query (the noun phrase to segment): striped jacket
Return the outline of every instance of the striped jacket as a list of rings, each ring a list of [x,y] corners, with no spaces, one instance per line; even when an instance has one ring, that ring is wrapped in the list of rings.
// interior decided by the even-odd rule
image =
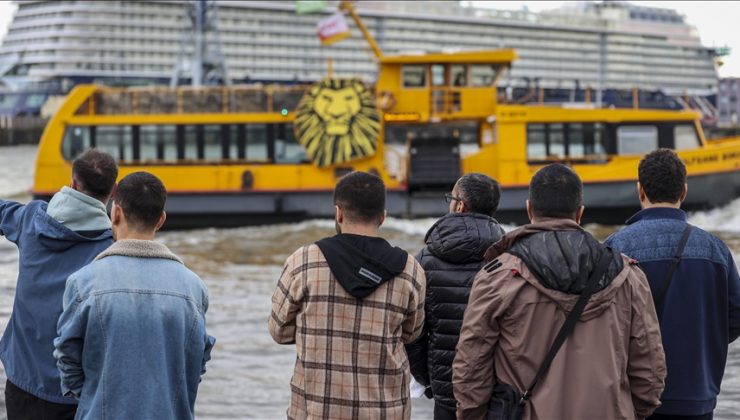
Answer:
[[[364,299],[358,299],[347,293],[335,278],[318,246],[313,244],[300,248],[287,259],[272,300],[272,312],[268,322],[269,331],[276,342],[283,344],[296,344],[297,358],[291,384],[292,395],[287,415],[289,419],[321,418],[326,419],[409,419],[411,406],[409,398],[410,371],[404,344],[412,341],[420,335],[424,320],[425,279],[423,270],[413,257],[409,255],[404,272],[381,285]]]

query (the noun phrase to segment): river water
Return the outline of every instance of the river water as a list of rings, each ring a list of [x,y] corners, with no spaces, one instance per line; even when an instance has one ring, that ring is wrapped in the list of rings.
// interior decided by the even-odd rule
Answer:
[[[321,220],[291,224],[229,229],[210,229],[162,233],[158,238],[182,257],[188,266],[202,277],[210,291],[210,308],[208,314],[208,331],[218,339],[201,386],[196,406],[197,417],[201,419],[238,419],[247,418],[276,419],[283,418],[289,399],[289,382],[295,358],[294,347],[275,345],[267,331],[266,322],[270,309],[270,298],[285,259],[298,247],[334,233],[334,222]],[[0,147],[0,198],[26,201],[30,199],[27,192],[32,182],[35,147],[31,146]],[[740,261],[740,198],[726,207],[691,215],[691,222],[720,236],[733,250],[736,261]],[[715,419],[740,419],[740,341],[732,345]],[[0,236],[0,330],[5,329],[12,305],[17,274],[17,248]],[[381,234],[390,241],[414,254],[423,246],[423,235],[435,220],[404,220],[392,219],[387,221]],[[432,405],[429,400],[415,400],[411,416],[415,419],[431,419]],[[590,225],[586,227],[602,240],[614,230],[614,226]],[[0,391],[4,386],[4,377],[0,370]],[[4,418],[4,404],[0,404],[0,418]]]

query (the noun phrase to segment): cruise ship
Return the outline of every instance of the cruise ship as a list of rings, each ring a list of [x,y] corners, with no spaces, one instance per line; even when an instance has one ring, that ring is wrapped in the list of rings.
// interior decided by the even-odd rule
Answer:
[[[363,1],[356,4],[368,27],[384,52],[406,54],[506,48],[516,49],[519,57],[501,83],[506,94],[541,91],[538,100],[572,101],[582,97],[586,89],[596,103],[612,104],[620,99],[614,92],[637,89],[676,97],[681,101],[689,97],[699,98],[699,106],[711,108],[717,91],[716,50],[703,46],[695,28],[674,10],[642,7],[623,2],[586,2],[547,12],[509,11],[475,8],[469,2]],[[186,13],[186,2],[61,0],[57,1],[17,1],[17,10],[0,48],[0,83],[15,88],[44,82],[63,92],[80,83],[98,83],[114,85],[138,85],[169,82],[190,23]],[[293,1],[218,1],[217,25],[221,48],[230,77],[237,82],[276,82],[293,83],[318,80],[327,74],[327,60],[332,58],[334,76],[358,76],[370,82],[375,81],[377,65],[360,34],[354,29],[352,38],[324,47],[316,36],[317,22],[334,11],[336,2],[328,1],[323,13],[298,15]],[[7,95],[0,105],[12,102]]]

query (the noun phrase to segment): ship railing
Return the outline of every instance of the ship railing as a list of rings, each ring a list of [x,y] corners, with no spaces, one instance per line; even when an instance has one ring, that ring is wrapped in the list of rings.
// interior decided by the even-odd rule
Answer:
[[[173,88],[100,88],[77,110],[77,115],[140,115],[173,114],[226,113],[281,113],[285,115],[295,110],[308,85],[274,86],[258,86],[206,87],[202,88],[186,87]]]

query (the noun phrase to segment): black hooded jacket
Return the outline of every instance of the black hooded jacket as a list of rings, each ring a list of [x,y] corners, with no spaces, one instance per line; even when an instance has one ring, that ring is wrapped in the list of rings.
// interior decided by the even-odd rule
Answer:
[[[397,247],[393,247],[383,238],[351,234],[338,234],[332,237],[325,238],[316,242],[326,260],[333,275],[347,292],[356,298],[361,299],[370,294],[384,282],[393,278],[404,271],[408,258],[407,252]]]
[[[424,331],[418,340],[406,346],[413,376],[420,384],[431,387],[435,402],[454,412],[456,406],[452,386],[452,364],[473,279],[485,263],[484,254],[489,247],[503,236],[504,232],[495,219],[484,215],[472,213],[453,213],[445,216],[435,223],[428,232],[425,239],[427,245],[417,257],[425,272],[427,281],[426,304],[426,318]]]

